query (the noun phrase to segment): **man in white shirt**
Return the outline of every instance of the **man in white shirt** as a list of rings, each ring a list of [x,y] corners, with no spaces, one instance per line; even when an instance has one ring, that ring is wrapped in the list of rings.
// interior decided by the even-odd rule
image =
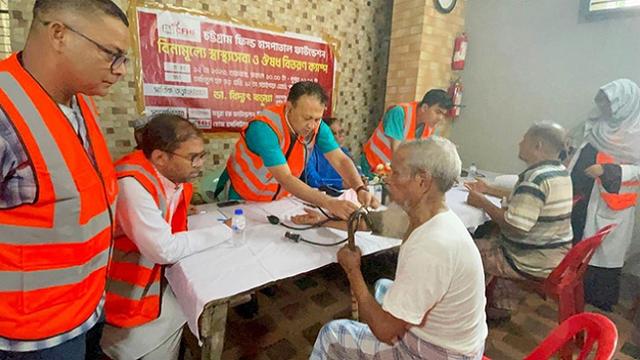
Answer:
[[[101,343],[104,352],[114,359],[177,359],[182,329],[186,320],[164,275],[164,267],[195,253],[217,245],[231,238],[231,230],[223,224],[203,229],[187,230],[187,211],[193,188],[188,182],[198,176],[207,155],[201,133],[194,125],[179,116],[168,114],[160,114],[153,117],[142,132],[140,148],[116,162],[116,169],[120,193],[117,203],[116,227],[113,258],[109,271],[105,309],[107,323]]]
[[[462,167],[454,144],[438,136],[425,139],[402,144],[394,153],[392,164],[393,172],[388,180],[389,190],[393,200],[401,206],[409,216],[409,234],[400,249],[395,282],[384,278],[376,282],[375,298],[369,292],[360,269],[361,251],[352,251],[345,247],[338,252],[338,260],[345,271],[358,304],[361,323],[350,320],[336,320],[328,323],[320,331],[310,359],[481,359],[488,330],[484,310],[486,301],[483,271],[480,254],[461,220],[445,204],[445,194],[453,185]]]

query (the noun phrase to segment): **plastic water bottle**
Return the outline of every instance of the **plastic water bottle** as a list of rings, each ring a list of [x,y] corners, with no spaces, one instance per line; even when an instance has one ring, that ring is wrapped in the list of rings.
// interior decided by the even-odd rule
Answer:
[[[235,210],[232,218],[232,222],[231,227],[233,231],[233,232],[238,234],[243,232],[245,230],[246,224],[246,219],[243,210],[240,208],[236,209]]]
[[[467,175],[469,179],[475,179],[477,175],[477,168],[475,164],[476,163],[471,163],[471,164],[468,169],[468,175]]]

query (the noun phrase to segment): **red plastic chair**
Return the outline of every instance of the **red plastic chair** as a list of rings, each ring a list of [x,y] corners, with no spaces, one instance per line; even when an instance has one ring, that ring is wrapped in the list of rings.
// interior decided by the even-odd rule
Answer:
[[[605,316],[594,313],[581,313],[572,316],[564,321],[551,332],[524,360],[545,360],[549,359],[559,351],[564,352],[575,336],[584,331],[586,334],[586,339],[580,350],[577,360],[583,360],[592,353],[593,347],[597,342],[597,349],[593,360],[608,360],[612,359],[616,349],[618,334],[615,324]],[[567,359],[572,359],[572,355],[569,351]],[[491,359],[483,355],[483,360],[491,360]],[[563,358],[567,354],[562,354]]]
[[[583,240],[573,246],[560,263],[549,275],[545,280],[538,282],[531,280],[525,280],[519,281],[525,284],[526,288],[532,289],[541,295],[545,300],[547,296],[552,298],[558,302],[558,323],[561,323],[573,315],[584,312],[584,292],[583,277],[589,262],[595,251],[602,242],[605,236],[615,228],[616,224],[611,224],[602,228],[595,234],[589,238]],[[571,351],[569,346],[565,346],[564,350],[560,351],[562,360],[571,359]],[[488,285],[486,290],[488,301],[492,296],[493,289],[495,285],[495,278]],[[577,341],[579,346],[582,342],[582,338],[578,334]]]
[[[558,324],[571,316],[584,311],[584,292],[583,277],[589,262],[595,251],[602,242],[605,236],[611,232],[616,225],[612,224],[604,227],[591,237],[583,240],[573,246],[560,263],[543,281],[524,280],[518,281],[524,283],[526,289],[532,289],[541,295],[543,298],[550,297],[558,302]],[[488,300],[492,298],[493,289],[495,286],[495,278],[488,285],[486,291]]]
[[[583,198],[581,195],[577,195],[573,197],[572,201],[572,205],[574,208],[576,204],[580,202]]]
[[[558,322],[560,323],[571,316],[584,311],[584,292],[583,277],[589,262],[595,251],[601,244],[605,236],[611,232],[616,225],[612,223],[602,228],[595,234],[589,238],[582,240],[575,245],[570,250],[560,263],[540,285],[544,297],[548,296],[554,299],[558,302]]]
[[[611,360],[615,352],[618,338],[618,334],[616,326],[610,319],[603,315],[594,313],[581,313],[572,316],[564,321],[549,334],[524,360],[544,360],[549,359],[560,350],[562,352],[578,333],[585,332],[585,341],[581,348],[577,359],[582,360],[592,353],[593,347],[597,342],[597,350],[594,357],[590,357],[594,360]],[[569,359],[573,358],[570,353]]]

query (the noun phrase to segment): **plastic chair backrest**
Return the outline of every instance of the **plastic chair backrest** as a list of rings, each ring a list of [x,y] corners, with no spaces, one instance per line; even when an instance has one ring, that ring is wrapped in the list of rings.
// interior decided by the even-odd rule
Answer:
[[[572,247],[557,267],[552,271],[544,282],[544,287],[547,288],[559,285],[565,279],[572,280],[581,279],[593,254],[604,238],[608,234],[615,228],[616,224],[611,224],[602,228],[595,234],[589,238],[582,240]]]
[[[593,345],[597,342],[597,350],[594,357],[590,357],[594,360],[608,360],[612,358],[615,352],[618,338],[618,334],[616,326],[610,319],[603,315],[594,313],[581,313],[572,316],[565,320],[550,333],[524,360],[544,360],[549,359],[561,349],[567,343],[573,341],[573,337],[581,331],[586,331],[585,340],[577,360],[584,360],[592,351]]]
[[[579,195],[575,195],[572,200],[572,205],[575,207],[576,204],[580,202],[583,198],[583,196]]]

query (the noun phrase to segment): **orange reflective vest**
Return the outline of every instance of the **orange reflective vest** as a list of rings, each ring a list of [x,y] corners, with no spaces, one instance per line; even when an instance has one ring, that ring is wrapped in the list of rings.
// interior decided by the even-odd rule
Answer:
[[[363,151],[372,171],[380,164],[384,165],[391,163],[392,152],[390,139],[385,135],[384,130],[383,119],[381,119],[373,134],[363,147]],[[416,136],[415,132],[416,128],[416,115],[418,108],[418,102],[397,104],[403,109],[405,115],[404,120],[404,126],[403,141],[415,140]],[[426,125],[420,138],[428,138],[433,132],[433,128]],[[391,106],[387,111],[392,108]]]
[[[243,199],[253,201],[270,201],[282,198],[289,194],[276,180],[264,164],[260,156],[252,152],[247,146],[245,134],[249,124],[254,121],[261,121],[267,124],[277,135],[281,149],[286,159],[291,172],[296,177],[300,177],[303,171],[309,154],[313,149],[318,129],[317,127],[311,141],[306,142],[302,136],[292,139],[290,129],[285,118],[285,104],[268,106],[256,116],[243,130],[242,135],[228,161],[226,168],[233,188]]]
[[[133,327],[141,325],[156,319],[160,315],[161,293],[161,286],[164,269],[164,265],[156,264],[143,257],[135,243],[124,234],[116,237],[112,261],[108,274],[107,295],[105,306],[106,320],[109,324],[120,327]],[[140,150],[131,153],[116,162],[117,178],[132,177],[138,181],[152,196],[167,223],[171,222],[172,233],[187,231],[187,211],[193,191],[190,183],[183,183],[183,195],[173,215],[168,207],[166,196],[161,180],[151,163]]]
[[[637,188],[640,184],[638,181],[622,181],[618,193],[610,193],[605,190],[601,184],[600,178],[597,178],[597,183],[600,188],[600,194],[605,203],[613,210],[618,211],[633,207],[637,204]],[[617,164],[614,158],[609,155],[599,151],[596,156],[596,164]]]
[[[16,53],[0,63],[0,107],[16,131],[30,160],[37,187],[35,202],[0,211],[0,336],[17,340],[40,340],[67,332],[83,323],[94,313],[105,290],[106,272],[111,247],[113,223],[113,207],[117,193],[117,184],[111,158],[97,122],[95,105],[90,98],[77,93],[77,101],[83,116],[95,164],[85,150],[75,130],[58,105],[20,64]]]

